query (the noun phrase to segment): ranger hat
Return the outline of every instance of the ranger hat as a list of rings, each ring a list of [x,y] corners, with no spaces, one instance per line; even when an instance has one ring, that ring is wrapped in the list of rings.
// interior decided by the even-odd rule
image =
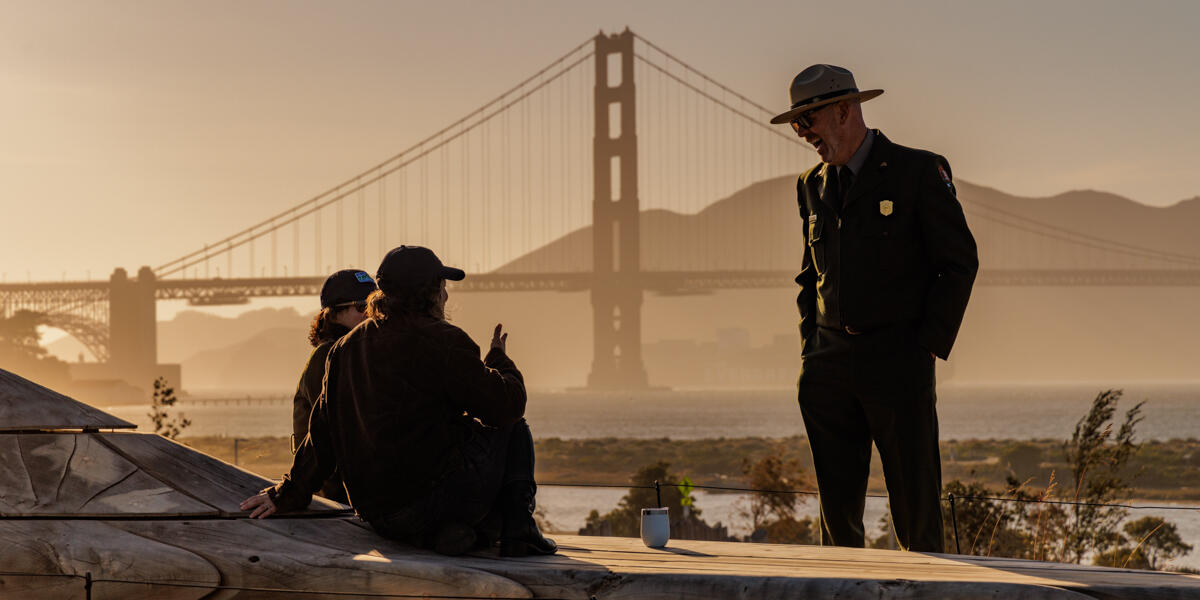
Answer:
[[[324,281],[320,294],[321,308],[327,308],[343,304],[364,301],[370,294],[376,290],[376,284],[366,272],[356,269],[343,269],[332,274]]]
[[[438,257],[428,248],[417,246],[406,246],[402,245],[388,252],[380,264],[376,276],[380,289],[387,294],[415,289],[437,279],[460,281],[465,278],[465,272],[460,269],[444,266]]]
[[[800,114],[811,109],[842,100],[851,99],[866,101],[876,97],[883,93],[882,89],[859,91],[851,72],[841,67],[825,64],[817,64],[804,69],[793,79],[790,89],[791,109],[770,119],[772,124],[790,123]]]

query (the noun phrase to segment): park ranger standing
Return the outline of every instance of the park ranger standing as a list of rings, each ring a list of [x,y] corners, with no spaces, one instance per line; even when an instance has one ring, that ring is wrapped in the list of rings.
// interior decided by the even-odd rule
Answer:
[[[807,68],[795,77],[790,88],[791,109],[771,119],[772,124],[790,123],[797,134],[813,146],[822,161],[798,177],[797,195],[805,245],[797,282],[802,354],[798,399],[811,447],[820,495],[821,544],[860,547],[865,543],[863,515],[872,441],[879,450],[889,496],[893,529],[902,548],[918,551],[942,552],[944,547],[934,367],[935,357],[948,358],[966,309],[978,266],[976,246],[957,198],[948,162],[939,155],[894,144],[879,131],[866,128],[860,104],[881,94],[882,90],[859,91],[850,70],[821,63]]]

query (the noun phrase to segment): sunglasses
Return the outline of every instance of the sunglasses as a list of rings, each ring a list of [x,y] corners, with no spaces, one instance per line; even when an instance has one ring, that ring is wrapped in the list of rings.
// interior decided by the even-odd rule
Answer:
[[[834,102],[802,112],[791,121],[791,125],[795,132],[799,133],[802,130],[806,130],[811,128],[813,124],[812,117],[818,112],[826,108],[836,105],[838,103]]]
[[[359,312],[365,312],[367,306],[367,302],[365,301],[360,301],[340,303],[332,306],[335,308],[346,308],[353,307]]]

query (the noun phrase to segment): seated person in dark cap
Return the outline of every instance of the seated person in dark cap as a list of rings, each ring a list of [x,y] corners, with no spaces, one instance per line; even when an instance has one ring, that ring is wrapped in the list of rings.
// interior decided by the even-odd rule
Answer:
[[[365,321],[335,343],[328,356],[324,389],[311,414],[309,431],[299,447],[289,474],[278,484],[241,503],[257,519],[279,512],[303,509],[335,468],[342,474],[350,505],[383,536],[422,545],[449,556],[490,545],[498,536],[501,556],[547,555],[557,551],[554,542],[543,537],[532,518],[535,493],[533,444],[530,430],[523,418],[526,398],[522,375],[505,353],[507,335],[497,324],[486,359],[480,361],[479,348],[464,331],[445,321],[446,280],[463,280],[463,270],[445,267],[430,249],[403,245],[386,254],[375,277],[380,289],[369,297]]]
[[[311,410],[320,394],[325,373],[326,358],[333,344],[365,318],[366,301],[369,295],[377,289],[374,281],[365,271],[354,269],[343,269],[332,274],[325,280],[320,293],[321,309],[314,318],[309,333],[308,340],[314,348],[298,383],[293,403],[293,431],[291,448],[294,455],[299,444],[307,434]],[[340,476],[336,472],[323,485],[319,493],[323,497],[343,503],[348,501]]]

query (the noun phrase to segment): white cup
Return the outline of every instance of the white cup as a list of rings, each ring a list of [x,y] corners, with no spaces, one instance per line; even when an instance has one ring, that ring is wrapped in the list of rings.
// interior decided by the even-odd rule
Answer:
[[[641,537],[646,546],[653,548],[663,548],[669,540],[669,523],[668,508],[644,508],[641,512]]]

